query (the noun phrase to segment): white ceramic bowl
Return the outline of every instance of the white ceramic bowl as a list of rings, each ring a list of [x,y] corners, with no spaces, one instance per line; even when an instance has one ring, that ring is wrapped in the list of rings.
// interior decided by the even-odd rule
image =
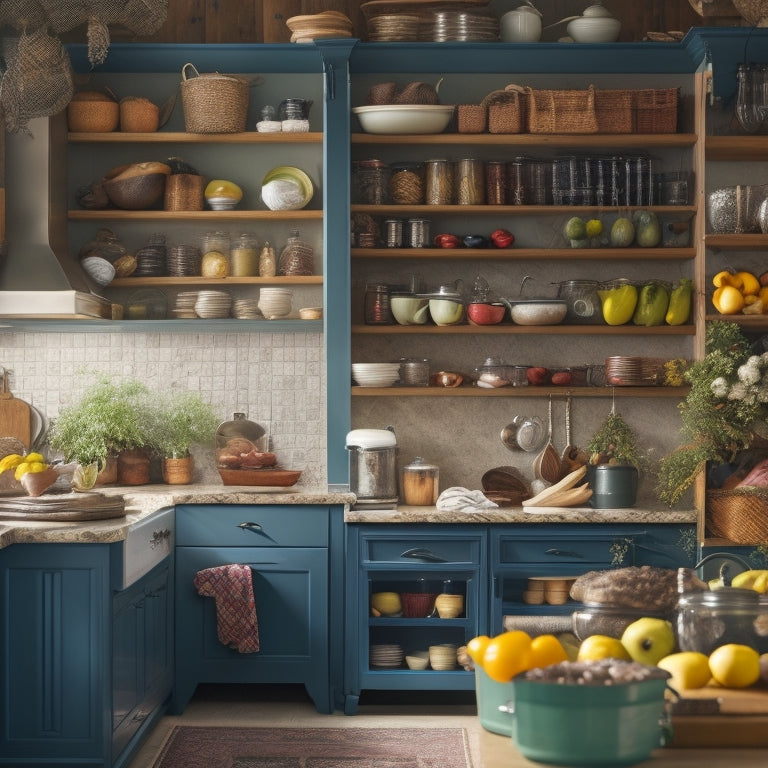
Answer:
[[[352,108],[352,112],[358,117],[363,130],[368,133],[379,134],[437,134],[442,132],[447,128],[454,111],[454,105],[371,105]]]
[[[572,20],[567,27],[567,33],[575,42],[586,43],[614,42],[618,39],[621,27],[621,21],[613,17],[587,16]]]

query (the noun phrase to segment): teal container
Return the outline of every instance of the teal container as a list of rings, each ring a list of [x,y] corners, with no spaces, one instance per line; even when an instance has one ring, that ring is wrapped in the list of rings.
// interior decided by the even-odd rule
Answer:
[[[512,725],[511,735],[517,749],[530,760],[561,766],[582,766],[586,768],[617,768],[634,765],[651,757],[652,751],[664,745],[671,733],[665,702],[666,679],[649,679],[626,684],[600,685],[562,684],[517,678],[510,684],[512,691],[509,717]]]
[[[478,717],[483,728],[491,732],[509,737],[512,732],[512,718],[509,713],[500,711],[501,706],[507,707],[512,699],[512,683],[500,683],[493,680],[480,667],[475,667],[476,698],[477,702]]]
[[[617,509],[633,507],[636,502],[638,485],[638,471],[634,466],[601,464],[602,465],[588,465],[586,477],[594,493],[588,502],[593,508],[602,509]]]

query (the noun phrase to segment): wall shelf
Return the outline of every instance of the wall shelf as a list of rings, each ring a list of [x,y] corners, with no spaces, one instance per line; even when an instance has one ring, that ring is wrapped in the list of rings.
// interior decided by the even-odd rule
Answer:
[[[468,325],[439,326],[431,325],[377,325],[355,324],[351,329],[353,334],[362,335],[414,335],[418,334],[437,335],[482,335],[505,334],[548,335],[606,335],[611,336],[632,335],[687,336],[694,335],[695,329],[693,325],[644,327],[626,324],[617,326],[599,325],[567,325],[527,326],[504,324],[482,326]],[[768,318],[764,318],[764,322],[768,322]]]
[[[414,387],[396,386],[385,388],[352,386],[351,393],[353,397],[482,397],[540,397],[565,398],[569,396],[592,398],[624,397],[635,398],[671,398],[681,400],[687,395],[689,388],[660,386],[656,387],[582,387],[578,386],[566,387],[533,386],[511,387],[502,387],[494,389],[484,389],[472,386],[448,387]]]
[[[353,259],[373,259],[377,258],[396,259],[438,259],[442,261],[459,260],[508,260],[512,261],[537,259],[578,261],[605,260],[615,261],[660,260],[687,260],[695,258],[696,253],[695,248],[663,248],[627,248],[623,249],[603,248],[594,249],[566,248],[553,249],[535,248],[354,248],[350,252]]]

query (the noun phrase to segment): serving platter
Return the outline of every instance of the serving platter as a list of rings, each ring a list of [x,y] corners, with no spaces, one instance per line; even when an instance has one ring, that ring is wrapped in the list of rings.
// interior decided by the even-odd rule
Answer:
[[[289,487],[295,485],[301,475],[301,471],[287,470],[274,468],[250,469],[231,469],[219,468],[218,470],[224,485],[266,486]]]

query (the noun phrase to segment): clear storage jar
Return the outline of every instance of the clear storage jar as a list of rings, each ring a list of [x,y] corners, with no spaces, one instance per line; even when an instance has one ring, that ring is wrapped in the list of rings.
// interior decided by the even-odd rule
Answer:
[[[382,160],[374,159],[357,161],[352,164],[352,185],[351,192],[353,203],[377,205],[389,202],[389,188],[390,166]]]
[[[247,276],[257,276],[259,273],[259,250],[258,241],[255,235],[248,233],[242,233],[237,238],[232,245],[230,255],[230,272],[232,276],[240,277]]]
[[[425,162],[425,204],[430,205],[446,205],[451,204],[453,197],[453,178],[454,172],[452,163],[446,159],[430,159]]]
[[[439,468],[435,465],[431,464],[421,457],[416,457],[412,462],[404,467],[402,473],[403,496],[405,504],[416,506],[430,506],[436,503],[439,492]]]

